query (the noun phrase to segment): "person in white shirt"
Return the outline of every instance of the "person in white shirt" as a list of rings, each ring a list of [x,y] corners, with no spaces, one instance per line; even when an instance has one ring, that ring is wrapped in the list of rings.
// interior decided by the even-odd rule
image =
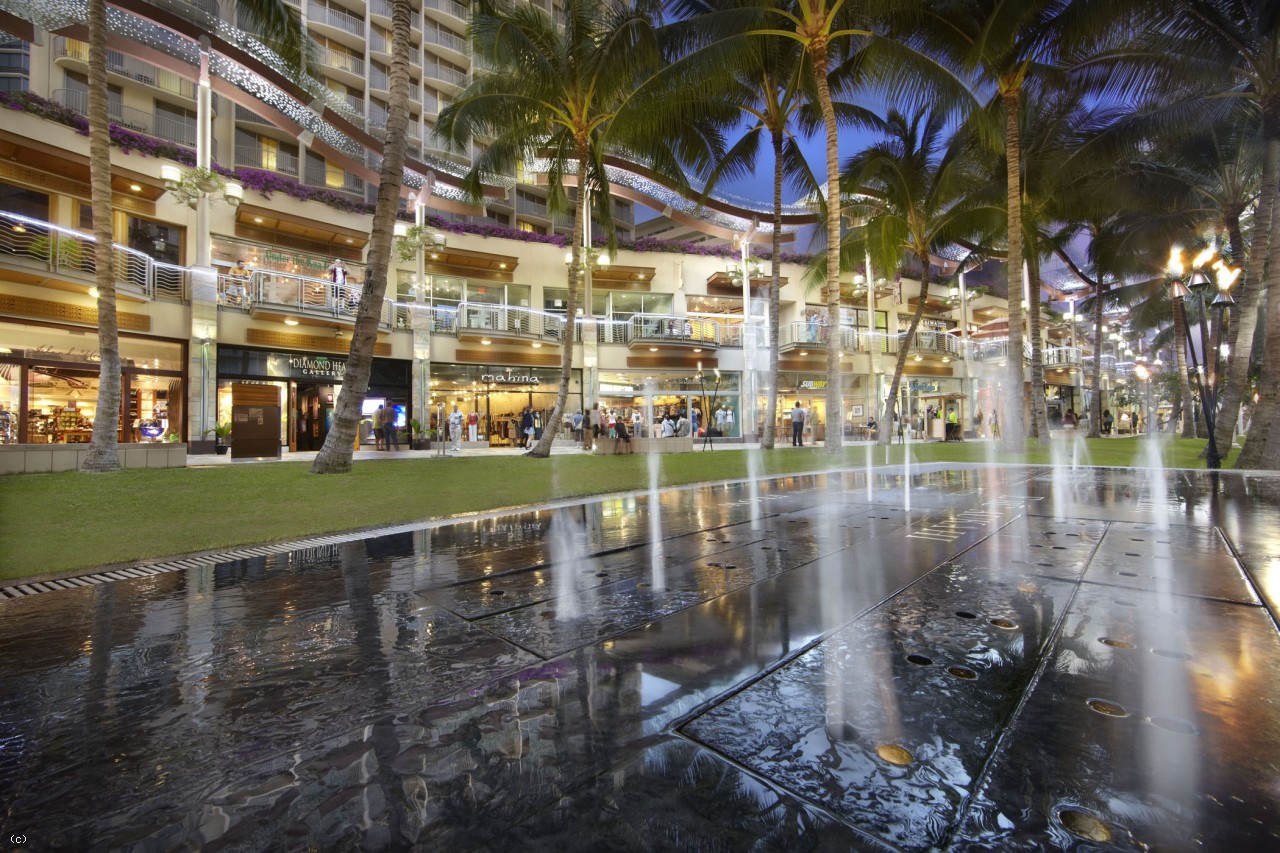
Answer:
[[[459,453],[461,449],[462,432],[464,417],[460,411],[458,406],[455,402],[452,412],[448,415],[449,432],[452,443],[452,450]]]
[[[675,437],[675,429],[672,421],[668,418],[663,418],[660,420],[661,426],[661,436],[665,438]]]

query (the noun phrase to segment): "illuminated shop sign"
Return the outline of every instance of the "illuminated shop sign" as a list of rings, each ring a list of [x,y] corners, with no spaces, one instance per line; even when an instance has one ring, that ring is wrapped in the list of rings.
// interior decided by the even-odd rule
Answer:
[[[344,359],[338,359],[322,356],[289,355],[288,360],[291,375],[297,377],[316,377],[342,380],[345,374],[347,363]]]
[[[535,374],[514,374],[509,372],[504,374],[498,373],[488,373],[482,374],[480,378],[482,382],[496,384],[523,385],[537,385],[541,384],[541,379]]]
[[[828,383],[826,379],[810,379],[808,380],[802,380],[799,384],[799,388],[802,390],[819,390],[827,388]]]

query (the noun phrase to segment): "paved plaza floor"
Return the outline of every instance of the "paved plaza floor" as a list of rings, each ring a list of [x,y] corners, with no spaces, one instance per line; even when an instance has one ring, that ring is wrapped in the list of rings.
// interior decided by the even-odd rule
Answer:
[[[1280,478],[1174,471],[933,466],[911,472],[842,472],[615,496],[330,540],[231,560],[168,563],[158,573],[0,600],[0,842],[26,850],[905,850],[1280,850]]]

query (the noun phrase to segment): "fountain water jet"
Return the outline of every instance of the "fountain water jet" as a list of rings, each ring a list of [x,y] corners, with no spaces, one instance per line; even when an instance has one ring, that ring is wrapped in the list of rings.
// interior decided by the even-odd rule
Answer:
[[[651,569],[651,585],[654,590],[665,590],[665,560],[659,492],[660,459],[652,440],[654,432],[653,399],[655,388],[650,382],[645,388],[645,399],[647,432],[651,438],[647,457],[648,483],[649,545]]]

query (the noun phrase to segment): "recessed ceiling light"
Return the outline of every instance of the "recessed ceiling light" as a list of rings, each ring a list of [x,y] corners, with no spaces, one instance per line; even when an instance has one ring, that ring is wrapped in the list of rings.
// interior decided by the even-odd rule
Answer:
[[[951,359],[949,356],[945,356],[941,359],[943,363],[950,363]]]
[[[291,318],[287,318],[283,322],[287,325],[292,326],[296,326],[300,323],[298,320]]]
[[[919,362],[923,360],[923,356],[918,354],[914,356],[914,361]]]
[[[93,298],[97,298],[99,295],[99,290],[95,287],[91,287],[88,292],[88,295]]]
[[[507,267],[507,263],[505,262],[500,262],[499,264],[499,268],[502,269],[506,269]]]
[[[802,356],[807,356],[809,353],[806,351],[801,351],[799,354]]]
[[[482,345],[487,345],[485,346],[491,345],[492,341],[489,339],[485,338],[481,340]]]
[[[438,254],[434,252],[430,254],[430,259],[434,260],[438,259],[439,255]]]
[[[536,342],[532,342],[532,347],[535,348],[539,348],[543,347],[541,342],[534,341]]]
[[[652,352],[657,352],[659,348],[655,347],[649,347],[649,351]]]
[[[264,223],[263,222],[263,218],[258,216],[254,216],[253,221],[258,224]]]
[[[134,192],[141,192],[142,188],[140,184],[130,184],[129,189]]]
[[[694,348],[693,351],[695,353],[700,353],[703,351],[702,348]]]
[[[347,244],[352,244],[354,243],[354,239],[349,237],[345,239]]]

